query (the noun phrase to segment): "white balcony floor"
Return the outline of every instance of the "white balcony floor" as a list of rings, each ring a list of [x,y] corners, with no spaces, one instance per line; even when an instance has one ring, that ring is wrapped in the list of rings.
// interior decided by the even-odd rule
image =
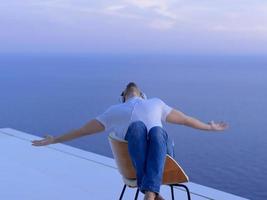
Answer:
[[[68,200],[113,200],[118,199],[123,185],[120,175],[117,170],[113,159],[66,145],[62,144],[58,144],[42,147],[33,147],[30,140],[39,139],[39,137],[9,128],[1,128],[0,133],[0,200],[55,200],[59,199]],[[220,200],[244,200],[244,198],[190,182],[187,185],[190,189],[192,200],[205,200],[209,199]],[[187,199],[186,193],[181,189],[175,187],[175,199],[180,200]],[[128,189],[127,187],[124,197],[125,200],[134,199],[135,189]],[[171,199],[170,189],[166,186],[162,186],[161,191],[162,195],[167,199]],[[139,199],[143,199],[143,195],[140,192]]]

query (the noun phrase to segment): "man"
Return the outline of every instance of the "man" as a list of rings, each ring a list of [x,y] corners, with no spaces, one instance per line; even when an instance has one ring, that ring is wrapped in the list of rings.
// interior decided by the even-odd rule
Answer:
[[[228,126],[224,123],[215,123],[212,121],[207,124],[200,121],[166,105],[163,101],[157,98],[147,99],[135,83],[131,82],[121,94],[123,103],[114,105],[109,108],[105,112],[78,129],[57,137],[48,136],[41,140],[32,141],[33,146],[40,146],[58,143],[71,140],[79,137],[88,135],[106,130],[114,130],[117,135],[118,136],[128,141],[129,153],[137,173],[137,184],[139,188],[145,195],[143,200],[164,200],[159,194],[166,154],[172,155],[172,152],[169,143],[168,135],[162,127],[162,121],[177,124],[185,125],[193,128],[210,131],[224,131]]]

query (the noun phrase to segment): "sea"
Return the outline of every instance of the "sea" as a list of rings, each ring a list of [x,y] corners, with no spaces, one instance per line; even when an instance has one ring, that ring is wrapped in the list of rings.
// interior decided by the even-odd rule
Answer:
[[[120,94],[128,82],[136,82],[149,98],[157,97],[163,100],[166,104],[202,121],[207,122],[213,120],[217,122],[223,121],[229,124],[229,128],[222,132],[207,132],[180,125],[164,124],[166,130],[175,143],[175,159],[182,166],[192,182],[197,183],[255,200],[267,200],[267,56],[259,55],[188,55],[140,54],[0,54],[0,128],[9,127],[40,136],[49,134],[57,136],[82,126],[90,120],[102,113],[111,105],[119,103]],[[112,156],[108,140],[108,131],[70,141],[66,144],[110,157]]]

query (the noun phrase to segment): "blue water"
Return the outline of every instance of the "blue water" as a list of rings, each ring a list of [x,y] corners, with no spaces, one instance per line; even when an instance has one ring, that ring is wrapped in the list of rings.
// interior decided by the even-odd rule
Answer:
[[[102,112],[112,104],[118,103],[119,95],[127,82],[136,81],[149,97],[158,97],[164,100],[167,104],[204,121],[217,120],[229,122],[230,128],[223,133],[204,132],[186,127],[174,125],[167,125],[166,128],[169,134],[174,138],[176,145],[175,149],[176,159],[186,171],[192,181],[198,183],[252,199],[267,200],[267,154],[267,58],[260,56],[178,56],[148,55],[55,55],[0,55],[0,127],[10,127],[22,130],[40,136],[47,134],[58,135],[80,126]],[[69,145],[108,156],[112,156],[107,139],[108,132],[67,142]]]

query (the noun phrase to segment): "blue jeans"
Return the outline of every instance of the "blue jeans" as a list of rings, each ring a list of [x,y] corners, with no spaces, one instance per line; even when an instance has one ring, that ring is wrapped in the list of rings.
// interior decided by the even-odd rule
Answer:
[[[152,128],[147,133],[147,129],[144,123],[140,121],[137,121],[130,124],[127,131],[125,138],[128,142],[128,148],[129,152],[133,165],[136,169],[137,181],[138,188],[143,192],[148,191],[159,193],[161,184],[165,161],[166,156],[168,149],[168,136],[166,132],[162,127],[156,126]]]

